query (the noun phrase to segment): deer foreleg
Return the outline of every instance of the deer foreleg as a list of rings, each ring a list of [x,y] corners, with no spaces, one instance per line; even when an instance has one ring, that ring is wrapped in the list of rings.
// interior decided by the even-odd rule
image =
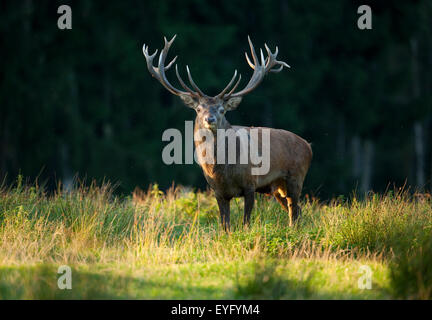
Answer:
[[[225,231],[229,231],[230,229],[230,200],[228,200],[222,197],[221,197],[216,196],[218,197],[216,197],[219,208],[221,220],[221,223]]]
[[[250,218],[251,214],[254,204],[254,192],[252,191],[244,194],[244,225],[247,226],[248,226],[250,222]]]

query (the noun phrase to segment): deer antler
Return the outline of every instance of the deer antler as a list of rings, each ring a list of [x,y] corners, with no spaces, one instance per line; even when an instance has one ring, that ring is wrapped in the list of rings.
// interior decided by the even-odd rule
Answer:
[[[283,67],[291,68],[286,62],[276,60],[278,52],[278,46],[273,54],[265,43],[265,48],[268,54],[266,58],[264,59],[263,51],[260,48],[260,53],[261,63],[259,60],[251,40],[248,35],[248,40],[253,60],[253,64],[250,60],[246,52],[245,54],[246,58],[249,65],[254,71],[250,80],[244,89],[238,92],[234,93],[241,79],[241,74],[239,77],[238,81],[227,95],[226,92],[234,81],[237,74],[236,70],[233,77],[225,89],[220,93],[216,97],[226,100],[233,97],[240,97],[247,94],[252,91],[260,84],[264,77],[268,72],[274,72],[276,73],[282,71]],[[279,65],[279,68],[273,69],[274,67]]]
[[[167,70],[173,65],[177,58],[177,56],[165,67],[165,61],[169,50],[177,35],[173,35],[175,36],[169,41],[164,36],[164,47],[159,56],[158,65],[156,68],[153,64],[153,61],[158,51],[157,49],[152,55],[149,54],[148,47],[144,43],[143,48],[143,53],[145,57],[147,63],[147,67],[151,75],[155,78],[169,91],[173,94],[178,95],[186,94],[197,98],[206,96],[198,87],[193,80],[188,65],[186,68],[189,80],[194,90],[190,89],[183,81],[180,76],[176,64],[176,75],[178,79],[180,84],[186,91],[179,90],[170,84],[166,77],[165,72]]]
[[[264,60],[263,52],[260,48],[260,54],[261,62],[259,60],[249,35],[248,40],[252,56],[253,64],[245,52],[246,59],[249,65],[254,71],[251,78],[245,88],[238,92],[234,93],[241,81],[241,74],[236,83],[228,93],[227,92],[233,84],[237,76],[237,70],[235,70],[233,77],[225,88],[215,97],[226,100],[232,97],[240,97],[247,94],[252,91],[260,84],[264,77],[269,72],[280,72],[284,67],[291,68],[285,62],[276,60],[278,52],[278,46],[273,54],[265,43],[265,48],[267,52],[267,56]],[[180,76],[176,63],[176,75],[180,84],[186,91],[179,90],[170,84],[166,77],[165,72],[175,63],[177,56],[165,67],[165,61],[169,50],[176,37],[176,34],[169,42],[164,36],[164,47],[160,53],[157,67],[153,66],[153,61],[158,51],[157,49],[151,56],[148,51],[148,46],[143,45],[143,53],[146,59],[148,69],[151,75],[157,79],[165,88],[173,94],[178,95],[186,94],[198,98],[208,96],[201,91],[192,78],[188,65],[186,69],[189,81],[193,89],[186,85]],[[281,66],[275,70],[275,66]]]

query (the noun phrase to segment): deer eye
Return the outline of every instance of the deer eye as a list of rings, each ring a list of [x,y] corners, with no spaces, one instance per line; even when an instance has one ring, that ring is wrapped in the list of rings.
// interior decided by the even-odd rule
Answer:
[[[201,110],[203,109],[199,106],[200,107],[197,107],[196,111],[199,112],[203,111]]]
[[[223,107],[220,107],[218,110],[218,112],[222,114],[223,112],[224,114],[224,110],[225,111]]]

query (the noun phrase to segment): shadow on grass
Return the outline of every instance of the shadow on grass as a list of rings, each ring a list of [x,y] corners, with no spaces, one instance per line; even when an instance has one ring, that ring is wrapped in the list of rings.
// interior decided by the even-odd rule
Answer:
[[[56,273],[58,267],[50,265],[37,265],[39,266],[9,267],[0,269],[0,299],[35,299],[39,300],[52,299],[168,299],[197,299],[207,297],[211,298],[217,293],[218,289],[201,286],[183,286],[173,283],[163,283],[163,281],[151,281],[136,277],[124,275],[116,275],[110,272],[101,272],[97,273],[93,272],[78,270],[73,269],[72,285],[72,289],[59,290],[57,283],[58,279],[61,275]]]
[[[39,300],[52,299],[183,299],[321,299],[334,299],[330,293],[316,292],[310,282],[310,278],[295,280],[284,279],[277,274],[275,264],[263,264],[257,263],[252,273],[248,272],[236,277],[232,286],[210,286],[205,280],[202,285],[176,279],[159,278],[150,280],[137,276],[123,275],[117,275],[113,272],[98,270],[92,271],[73,269],[72,284],[72,290],[60,290],[56,284],[61,274],[57,274],[57,266],[51,265],[22,266],[18,267],[6,267],[0,268],[0,299],[35,299]]]

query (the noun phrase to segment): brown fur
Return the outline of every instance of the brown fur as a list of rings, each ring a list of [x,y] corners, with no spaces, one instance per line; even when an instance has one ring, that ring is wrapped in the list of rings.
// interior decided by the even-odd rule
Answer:
[[[312,151],[309,143],[292,132],[280,129],[265,128],[270,130],[270,169],[267,175],[251,175],[252,164],[240,164],[238,160],[236,164],[229,164],[226,160],[224,164],[216,163],[217,140],[214,141],[214,164],[207,164],[200,160],[202,155],[197,155],[205,177],[210,186],[214,191],[220,208],[221,220],[225,228],[229,229],[229,201],[234,197],[245,196],[245,211],[244,222],[248,224],[253,206],[255,192],[264,193],[270,195],[274,195],[276,199],[289,214],[291,227],[299,217],[300,211],[298,204],[304,180],[310,165],[312,157]],[[209,109],[203,109],[204,115],[197,115],[195,123],[195,131],[201,129],[213,131],[216,138],[216,129],[207,129],[203,119],[213,112]],[[250,127],[231,126],[224,116],[219,116],[217,129],[238,129],[244,128],[249,132]],[[261,133],[262,127],[256,127],[259,131],[258,138],[258,145],[261,152]],[[202,143],[210,142],[195,142],[196,148]],[[239,156],[239,149],[237,148],[237,161]],[[228,144],[226,140],[225,144],[226,148]],[[237,147],[240,141],[237,140]]]

